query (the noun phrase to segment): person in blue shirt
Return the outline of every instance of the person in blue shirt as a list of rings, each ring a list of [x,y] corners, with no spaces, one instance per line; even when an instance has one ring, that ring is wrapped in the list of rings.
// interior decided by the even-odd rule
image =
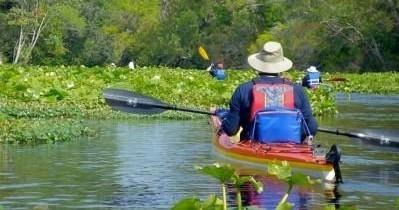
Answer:
[[[302,81],[302,86],[310,89],[314,89],[318,87],[322,81],[321,77],[321,73],[319,72],[315,66],[311,66],[306,70],[307,72]]]
[[[291,69],[292,65],[292,61],[285,57],[280,43],[276,42],[267,42],[259,53],[252,54],[248,58],[248,63],[252,68],[258,72],[258,76],[250,81],[245,82],[239,85],[235,90],[230,101],[230,108],[228,112],[221,110],[216,110],[217,115],[222,115],[222,121],[221,130],[230,136],[234,136],[242,126],[242,131],[240,134],[240,140],[247,140],[251,138],[252,133],[254,107],[259,110],[259,103],[265,103],[260,106],[272,106],[276,104],[300,110],[306,123],[311,136],[316,134],[318,125],[314,117],[307,97],[301,85],[293,83],[286,79],[281,77],[281,73]],[[258,85],[263,85],[270,90],[270,87],[279,87],[273,91],[263,94],[254,94],[254,87]],[[308,138],[303,134],[302,142],[311,143],[311,138]]]
[[[215,63],[212,63],[207,69],[212,77],[218,80],[225,80],[227,76],[226,77],[226,73],[224,69],[224,65],[223,62],[219,62]]]

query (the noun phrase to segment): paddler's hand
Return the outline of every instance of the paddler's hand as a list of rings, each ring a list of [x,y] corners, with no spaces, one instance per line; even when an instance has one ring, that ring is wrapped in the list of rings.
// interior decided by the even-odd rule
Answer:
[[[217,135],[219,136],[223,134],[224,132],[222,128],[223,127],[219,127],[217,131]]]
[[[222,121],[226,118],[229,111],[227,110],[229,109],[220,108],[215,110],[215,114],[218,116],[221,121]]]
[[[313,145],[313,141],[314,137],[311,135],[309,136],[307,136],[303,142],[303,143],[308,145],[311,146]]]
[[[214,66],[213,62],[206,70],[207,71],[211,71]]]

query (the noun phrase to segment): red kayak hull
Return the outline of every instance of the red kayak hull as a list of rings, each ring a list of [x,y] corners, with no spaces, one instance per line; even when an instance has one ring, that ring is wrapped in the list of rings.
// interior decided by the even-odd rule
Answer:
[[[327,162],[324,156],[314,156],[312,147],[304,144],[286,143],[282,143],[262,144],[252,141],[246,140],[248,141],[233,142],[232,138],[223,133],[219,135],[217,131],[220,125],[220,121],[218,117],[212,115],[211,119],[211,123],[213,126],[213,144],[215,149],[219,154],[229,158],[235,160],[264,165],[266,170],[268,163],[278,163],[282,161],[286,161],[294,168],[309,170],[323,173],[324,178],[330,173],[334,172],[332,164]]]

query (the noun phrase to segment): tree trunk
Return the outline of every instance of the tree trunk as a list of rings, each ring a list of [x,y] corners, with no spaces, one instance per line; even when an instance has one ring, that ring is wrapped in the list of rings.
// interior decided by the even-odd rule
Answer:
[[[374,38],[375,37],[371,37],[371,43],[369,45],[369,49],[371,50],[372,54],[376,55],[375,56],[382,66],[382,68],[386,69],[385,68],[385,62],[382,55],[380,50],[378,46],[378,44]]]
[[[47,19],[46,5],[46,1],[34,0],[36,1],[18,1],[17,7],[20,11],[20,13],[16,13],[16,20],[21,19],[24,21],[16,21],[15,25],[19,26],[20,30],[18,39],[16,42],[13,54],[13,64],[21,63],[21,62],[25,64],[29,62],[32,53],[34,48],[35,47],[43,29],[46,24],[45,23]]]
[[[33,33],[31,39],[31,41],[28,47],[27,51],[24,55],[24,59],[23,63],[25,64],[28,63],[31,57],[32,52],[36,44],[39,37],[44,26],[44,24],[47,14],[44,14],[43,18],[41,20],[40,24],[36,27],[33,29]]]
[[[17,42],[14,50],[13,63],[14,64],[18,63],[22,50],[22,49],[24,45],[25,39],[24,30],[23,26],[21,26],[20,31],[20,33],[19,38]]]
[[[169,0],[162,0],[161,3],[161,20],[163,20],[167,19],[167,18],[169,14]]]

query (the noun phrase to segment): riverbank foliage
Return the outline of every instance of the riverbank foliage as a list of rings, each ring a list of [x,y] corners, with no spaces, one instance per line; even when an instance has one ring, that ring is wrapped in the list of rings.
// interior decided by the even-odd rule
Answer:
[[[334,85],[336,91],[340,92],[353,93],[351,92],[370,94],[399,94],[399,72],[375,73],[370,73],[356,74],[351,74],[347,73],[341,74],[337,74],[330,77],[333,78],[344,78],[347,80],[344,82],[336,82]]]
[[[224,81],[213,80],[206,71],[191,69],[173,69],[161,67],[157,68],[148,67],[132,70],[125,68],[97,67],[92,68],[80,67],[61,67],[2,65],[0,69],[0,81],[1,85],[0,94],[1,99],[0,104],[0,133],[0,142],[18,143],[41,142],[56,142],[71,139],[75,136],[93,134],[91,130],[85,126],[82,120],[89,119],[95,120],[108,118],[155,117],[186,119],[205,116],[202,115],[168,111],[160,115],[148,116],[138,116],[112,111],[110,107],[106,105],[101,92],[108,87],[121,88],[157,98],[167,103],[189,108],[207,110],[211,107],[227,107],[231,96],[237,85],[252,78],[256,75],[254,71],[246,71],[228,70],[228,79]],[[334,94],[335,89],[357,90],[351,87],[363,76],[346,76],[350,82],[346,82],[337,86],[330,84],[327,89],[323,87],[313,91],[307,90],[314,113],[320,116],[331,115],[336,113]],[[392,83],[391,87],[383,83],[376,83],[369,87],[375,88],[376,92],[397,91]],[[389,74],[375,74],[373,77],[398,80],[397,73]],[[302,72],[294,71],[285,75],[295,81],[302,77]],[[326,78],[334,76],[326,75]]]
[[[62,1],[44,0],[38,1],[0,0],[0,61],[11,63],[42,65],[80,65],[93,66],[114,63],[125,67],[132,59],[140,66],[161,66],[191,68],[204,68],[205,64],[201,60],[196,51],[200,44],[208,50],[212,60],[223,60],[228,67],[245,68],[246,57],[250,53],[258,52],[266,41],[274,40],[283,43],[285,56],[293,60],[298,69],[304,69],[310,65],[321,65],[324,71],[341,70],[351,72],[397,70],[399,63],[399,34],[398,1],[354,0],[322,0],[302,1],[282,0],[278,1],[260,0],[218,1],[153,0],[141,1],[119,0]]]

